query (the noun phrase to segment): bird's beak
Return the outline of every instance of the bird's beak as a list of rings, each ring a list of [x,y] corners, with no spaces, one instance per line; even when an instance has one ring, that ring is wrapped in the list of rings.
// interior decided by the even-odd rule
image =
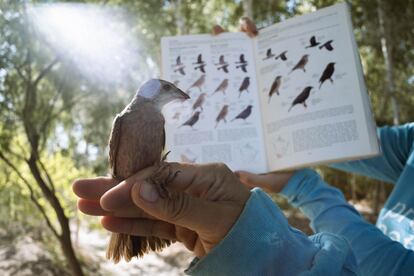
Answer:
[[[186,93],[182,91],[183,90],[177,88],[176,91],[175,90],[178,99],[185,100],[190,99],[190,96]]]

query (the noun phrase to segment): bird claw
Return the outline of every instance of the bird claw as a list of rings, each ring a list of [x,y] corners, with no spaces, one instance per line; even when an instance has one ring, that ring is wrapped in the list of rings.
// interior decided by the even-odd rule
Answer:
[[[156,187],[158,194],[163,198],[168,198],[170,197],[170,193],[166,187],[168,184],[172,182],[181,171],[177,170],[178,171],[173,172],[169,163],[165,162],[167,155],[171,152],[167,152],[162,158],[156,170],[147,180],[147,182],[148,182]]]

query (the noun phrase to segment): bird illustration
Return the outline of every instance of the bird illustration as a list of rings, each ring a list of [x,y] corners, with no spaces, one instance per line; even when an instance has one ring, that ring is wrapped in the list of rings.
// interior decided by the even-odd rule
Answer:
[[[204,93],[201,93],[197,99],[194,103],[192,107],[193,110],[197,110],[195,109],[200,108],[202,111],[203,109],[203,107],[202,107],[204,103],[206,95],[208,94]]]
[[[310,39],[310,45],[309,45],[304,48],[310,48],[318,46],[318,45],[321,43],[316,41],[316,37],[314,36],[313,35]]]
[[[202,91],[201,88],[201,87],[205,82],[205,77],[206,75],[204,74],[202,75],[187,89],[187,93],[190,93],[190,89],[191,89],[195,87],[199,88],[200,92]]]
[[[197,61],[194,63],[192,63],[197,65],[198,66],[194,67],[195,70],[199,69],[201,72],[205,73],[205,68],[206,64],[202,59],[202,54],[199,54],[197,58]]]
[[[185,70],[184,72],[185,65],[181,62],[181,58],[179,55],[176,60],[175,69],[174,67],[174,72],[180,71],[179,72],[183,75],[185,75]]]
[[[271,58],[275,56],[272,52],[272,49],[270,48],[268,48],[266,52],[266,57],[262,60],[266,60]]]
[[[143,84],[131,101],[114,119],[109,140],[109,163],[112,176],[120,181],[125,179],[144,168],[151,166],[155,164],[159,166],[155,173],[147,179],[148,183],[154,184],[162,197],[169,193],[164,186],[168,183],[168,178],[165,178],[165,173],[168,166],[164,161],[162,154],[165,144],[164,118],[161,112],[161,108],[167,103],[173,100],[180,100],[189,99],[188,95],[170,83],[166,81],[158,79],[152,79]],[[159,250],[171,243],[169,240],[153,237],[141,237],[124,234],[113,233],[107,250],[107,257],[117,262],[122,258],[128,261],[135,256],[142,256],[151,250]]]
[[[335,68],[334,69],[335,62],[330,62],[325,68],[319,80],[320,84],[319,89],[320,89],[322,85],[325,81],[329,79],[331,82],[332,83],[333,83],[332,76],[334,72]]]
[[[190,126],[192,129],[194,125],[198,122],[200,114],[200,111],[196,111],[188,120],[183,123],[180,127],[185,126]]]
[[[294,70],[301,69],[305,72],[306,72],[305,67],[308,62],[308,57],[310,56],[306,54],[304,55],[303,55],[296,65],[295,65],[289,73],[290,75]]]
[[[249,92],[248,89],[248,88],[250,84],[250,79],[249,77],[245,77],[242,82],[239,89],[239,99],[243,91],[245,91]]]
[[[220,55],[219,59],[219,63],[214,65],[218,66],[217,69],[217,70],[221,70],[221,69],[226,73],[230,72],[228,71],[228,67],[229,65],[224,59],[224,55]]]
[[[325,48],[329,51],[335,50],[334,49],[332,45],[333,40],[328,40],[330,41],[325,42],[323,45],[319,46],[319,49]]]
[[[229,107],[228,105],[224,105],[220,111],[217,117],[216,118],[216,123],[215,128],[217,128],[217,127],[219,123],[219,122],[223,120],[226,124],[227,122],[226,117],[228,113],[228,107]]]
[[[287,59],[286,53],[289,51],[283,51],[283,52],[279,54],[279,55],[275,57],[275,61],[276,60],[280,58],[282,61],[286,61]]]
[[[280,75],[275,78],[269,91],[268,96],[269,96],[268,103],[270,103],[272,95],[276,93],[278,96],[279,94],[279,89],[281,85],[282,79],[282,75],[281,77]]]
[[[252,107],[253,107],[252,105],[248,105],[245,109],[236,116],[232,121],[236,120],[237,119],[243,119],[244,121],[251,115]]]
[[[218,92],[223,92],[224,95],[225,93],[225,92],[228,87],[229,82],[228,79],[224,79],[219,85],[213,93],[214,94]]]
[[[302,91],[294,100],[291,105],[288,111],[289,113],[293,106],[294,106],[298,104],[303,104],[305,108],[307,107],[306,102],[310,94],[311,90],[314,87],[310,86],[306,86]]]
[[[239,60],[240,61],[236,62],[236,69],[239,68],[244,72],[246,73],[247,71],[247,67],[248,63],[247,62],[245,59],[244,53],[239,56]]]

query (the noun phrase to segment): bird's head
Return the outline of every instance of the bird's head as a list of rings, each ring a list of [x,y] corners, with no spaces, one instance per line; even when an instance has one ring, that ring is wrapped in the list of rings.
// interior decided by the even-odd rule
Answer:
[[[173,84],[167,81],[159,79],[151,79],[143,84],[138,91],[136,95],[146,99],[154,101],[157,105],[161,107],[170,102],[174,100],[185,100],[191,98],[187,94]]]
[[[248,105],[248,109],[252,109],[253,106],[252,105]]]

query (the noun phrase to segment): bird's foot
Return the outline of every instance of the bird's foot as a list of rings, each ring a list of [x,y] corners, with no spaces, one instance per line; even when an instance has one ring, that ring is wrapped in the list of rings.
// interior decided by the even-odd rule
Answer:
[[[155,186],[159,195],[163,198],[170,197],[170,194],[167,188],[166,188],[170,182],[171,183],[180,172],[181,171],[173,171],[170,164],[166,162],[165,161],[167,157],[167,155],[171,152],[167,152],[162,158],[158,165],[158,167],[154,172],[147,180],[147,182]]]

